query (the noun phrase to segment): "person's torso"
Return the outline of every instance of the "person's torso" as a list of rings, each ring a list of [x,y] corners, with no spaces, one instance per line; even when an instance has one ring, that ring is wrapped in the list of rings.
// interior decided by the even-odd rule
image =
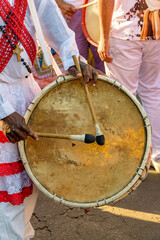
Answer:
[[[149,14],[150,14],[150,9],[149,9],[151,0],[116,0],[115,3],[115,7],[113,17],[111,33],[111,37],[118,38],[126,40],[140,40],[143,27],[144,24],[147,24],[148,32],[146,37],[146,41],[148,39],[154,39],[153,33],[153,29],[152,23],[149,19],[150,15],[147,15],[148,20],[147,18],[144,23],[144,15],[147,9],[149,10]],[[152,5],[156,6],[157,7],[153,9],[160,9],[160,1],[158,0],[152,0]],[[159,19],[155,19],[155,21],[159,22]]]
[[[23,62],[18,62],[17,59],[17,55],[15,54],[13,54],[10,60],[4,70],[0,73],[0,77],[1,81],[3,81],[11,83],[19,80],[23,78],[28,75],[29,75],[29,73],[23,64]],[[35,32],[35,30],[31,22],[29,8],[27,8],[26,16],[25,17],[24,24],[30,34],[34,40],[36,39]],[[23,58],[28,65],[31,66],[31,61],[22,44],[19,42],[18,44],[21,49],[23,49],[23,51],[21,54],[21,58]],[[0,16],[0,26],[5,26],[5,24],[2,18]],[[12,7],[14,4],[14,0],[8,0]],[[0,39],[2,36],[2,32],[0,32]]]

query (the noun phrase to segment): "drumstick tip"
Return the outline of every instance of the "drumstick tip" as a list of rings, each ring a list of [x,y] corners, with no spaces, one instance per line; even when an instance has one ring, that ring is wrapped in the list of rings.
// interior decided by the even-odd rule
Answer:
[[[104,135],[98,135],[100,136],[96,136],[96,141],[98,145],[104,145],[105,143],[105,139]]]
[[[95,136],[91,134],[85,134],[85,138],[84,142],[87,143],[94,143],[96,140]]]

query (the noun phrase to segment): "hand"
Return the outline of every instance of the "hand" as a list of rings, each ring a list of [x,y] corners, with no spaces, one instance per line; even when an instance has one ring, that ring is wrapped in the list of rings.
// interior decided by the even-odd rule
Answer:
[[[74,6],[63,1],[60,1],[58,5],[61,10],[62,13],[64,17],[68,19],[69,20],[71,20],[71,18],[76,11],[76,8]]]
[[[83,63],[85,62],[80,62],[80,66],[81,68],[82,74],[77,70],[76,66],[73,66],[68,69],[68,72],[69,74],[74,76],[78,78],[81,78],[83,74],[84,81],[84,84],[89,84],[87,83],[92,82],[92,84],[94,87],[97,81],[98,75],[98,71],[94,68],[88,64]]]
[[[6,117],[1,120],[2,130],[5,135],[10,142],[15,143],[21,140],[23,140],[27,139],[28,136],[31,136],[33,139],[38,140],[38,136],[26,125],[25,120],[23,117],[16,112],[15,112],[10,115]]]
[[[110,55],[109,51],[110,45],[110,40],[108,39],[102,40],[101,38],[98,48],[98,52],[100,57],[102,61],[110,63],[112,63],[113,59]]]

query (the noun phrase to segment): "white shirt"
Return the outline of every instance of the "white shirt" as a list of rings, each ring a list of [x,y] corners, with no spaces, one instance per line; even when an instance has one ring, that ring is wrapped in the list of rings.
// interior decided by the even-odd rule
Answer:
[[[160,9],[160,0],[146,0],[146,2],[150,10],[150,11],[154,11],[155,10]]]
[[[115,7],[113,17],[111,32],[111,37],[126,40],[131,40],[135,41],[136,40],[140,40],[141,31],[142,31],[144,11],[148,8],[152,8],[150,10],[160,9],[160,1],[158,0],[130,0],[115,0]]]
[[[79,52],[75,40],[75,35],[68,27],[55,1],[51,0],[35,0],[35,3],[41,24],[45,39],[50,47],[54,48],[59,54],[63,62],[65,70],[74,65],[73,61],[72,56],[75,55],[79,56]],[[28,72],[22,63],[17,61],[17,57],[14,53],[6,67],[0,74],[0,82],[6,82],[10,84],[20,81],[28,74]],[[4,118],[10,114],[15,111],[12,107],[9,102],[4,102],[0,91],[0,119]],[[35,30],[33,25],[32,25],[29,8],[27,8],[26,16],[24,23],[30,34],[35,40]],[[21,52],[21,57],[23,57],[27,63],[31,66],[31,62],[25,50],[22,45],[19,46],[24,49],[22,53]],[[0,18],[0,25],[5,25],[1,17]],[[8,0],[11,5],[14,5],[14,0]],[[0,33],[0,37],[3,35]]]

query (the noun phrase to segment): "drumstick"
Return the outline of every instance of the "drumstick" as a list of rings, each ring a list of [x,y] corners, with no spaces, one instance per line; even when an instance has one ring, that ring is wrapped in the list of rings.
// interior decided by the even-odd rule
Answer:
[[[96,140],[94,135],[90,134],[76,135],[72,135],[58,134],[48,133],[36,132],[36,134],[40,137],[55,138],[61,139],[74,140],[80,141],[86,143],[92,143],[96,141],[94,140]]]
[[[99,1],[96,0],[92,2],[91,3],[85,4],[81,6],[76,8],[76,10],[78,10],[92,5],[97,3]]]
[[[95,125],[96,135],[96,140],[97,144],[102,145],[104,145],[105,141],[104,135],[103,134],[100,129],[96,115],[94,109],[91,97],[90,96],[90,95],[87,84],[84,84],[84,86],[88,102],[89,106],[93,121]],[[73,58],[75,65],[78,71],[82,73],[79,62],[75,54],[73,57]]]

